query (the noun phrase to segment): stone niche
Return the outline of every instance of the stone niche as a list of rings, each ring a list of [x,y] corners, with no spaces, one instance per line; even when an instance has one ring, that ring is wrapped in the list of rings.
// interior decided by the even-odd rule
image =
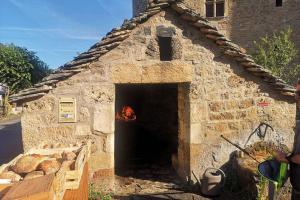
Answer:
[[[155,38],[151,38],[149,43],[147,47],[146,54],[150,59],[160,59],[161,61],[165,61],[178,60],[182,58],[182,44],[179,38],[176,34],[176,29],[173,27],[167,27],[163,25],[160,25],[156,27],[156,36]],[[147,29],[145,28],[145,33]]]

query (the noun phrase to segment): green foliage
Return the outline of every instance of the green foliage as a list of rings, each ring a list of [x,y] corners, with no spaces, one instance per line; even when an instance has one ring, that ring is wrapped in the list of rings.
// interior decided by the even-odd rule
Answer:
[[[281,78],[290,84],[295,85],[297,78],[300,74],[300,65],[294,64],[298,52],[294,44],[291,39],[292,29],[288,28],[285,30],[281,31],[278,33],[274,33],[272,37],[264,36],[266,37],[261,38],[259,42],[255,42],[255,49],[253,55],[255,62],[265,67],[271,71],[275,75]]]
[[[110,200],[112,199],[112,195],[110,194],[106,194],[102,192],[101,192],[96,188],[94,184],[90,184],[89,187],[88,196],[88,200]]]
[[[0,43],[0,82],[5,83],[10,87],[11,93],[14,93],[29,87],[38,82],[44,77],[50,73],[50,70],[47,65],[43,62],[36,56],[34,52],[30,51],[25,48],[19,47],[12,44],[6,45]]]

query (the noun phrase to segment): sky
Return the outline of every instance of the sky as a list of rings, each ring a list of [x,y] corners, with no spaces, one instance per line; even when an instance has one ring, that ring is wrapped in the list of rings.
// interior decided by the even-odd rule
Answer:
[[[48,64],[50,68],[56,68],[72,60],[77,54],[85,51],[109,32],[111,29],[121,25],[124,20],[132,17],[132,0],[0,0],[0,43],[13,43],[19,46],[25,47],[29,50],[34,51],[41,60]]]

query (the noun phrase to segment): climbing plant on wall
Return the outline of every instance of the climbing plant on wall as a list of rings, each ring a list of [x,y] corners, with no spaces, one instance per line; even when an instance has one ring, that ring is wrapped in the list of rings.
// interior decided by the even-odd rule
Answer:
[[[260,64],[271,71],[275,75],[281,78],[290,84],[295,85],[297,78],[300,74],[300,65],[296,63],[298,51],[295,46],[291,38],[292,32],[292,28],[288,28],[284,30],[277,33],[275,33],[271,36],[266,36],[261,38],[258,42],[254,42],[254,50],[252,54],[256,63]]]

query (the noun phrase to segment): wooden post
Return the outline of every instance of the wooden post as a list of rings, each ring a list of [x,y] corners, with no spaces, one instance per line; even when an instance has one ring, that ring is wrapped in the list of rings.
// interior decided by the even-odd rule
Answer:
[[[3,111],[4,116],[8,116],[10,114],[11,110],[10,111],[9,97],[10,93],[9,88],[10,87],[6,86],[5,91],[3,104],[4,112]]]

